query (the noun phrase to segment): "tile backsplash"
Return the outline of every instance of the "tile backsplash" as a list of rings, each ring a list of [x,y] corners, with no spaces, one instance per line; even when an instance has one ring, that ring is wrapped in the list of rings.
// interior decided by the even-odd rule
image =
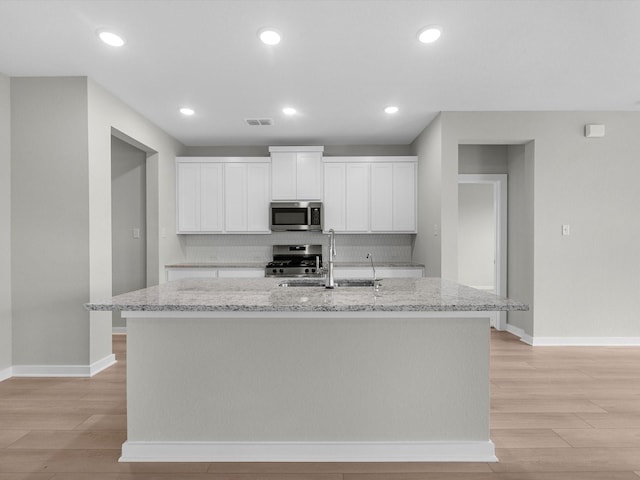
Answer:
[[[323,257],[328,255],[327,251],[328,235],[320,233],[300,232],[283,232],[266,235],[185,235],[186,262],[209,262],[235,264],[246,263],[266,263],[272,259],[272,245],[311,244],[323,244]],[[372,253],[376,262],[393,262],[398,263],[411,262],[413,246],[415,235],[407,234],[336,234],[336,262],[367,262],[366,253]]]

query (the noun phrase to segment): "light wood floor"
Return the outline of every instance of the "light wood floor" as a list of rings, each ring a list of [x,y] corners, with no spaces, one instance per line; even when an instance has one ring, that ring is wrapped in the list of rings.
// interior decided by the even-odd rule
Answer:
[[[10,379],[0,383],[0,480],[88,479],[93,480],[206,480],[430,480],[434,479],[455,480],[631,480],[640,478],[640,348],[529,347],[507,333],[492,332],[492,438],[496,445],[500,463],[291,463],[257,464],[247,463],[135,464],[117,463],[121,445],[126,437],[125,371],[125,336],[114,336],[114,349],[119,363],[91,379]]]

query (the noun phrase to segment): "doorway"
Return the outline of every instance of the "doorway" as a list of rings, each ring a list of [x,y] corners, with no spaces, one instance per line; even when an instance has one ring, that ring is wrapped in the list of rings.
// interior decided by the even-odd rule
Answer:
[[[507,288],[507,174],[459,174],[458,179],[458,281],[464,284],[506,297]],[[491,325],[500,331],[506,328],[506,312],[492,312]]]
[[[113,296],[147,287],[147,214],[146,195],[147,171],[146,167],[147,153],[112,135],[111,140],[111,195],[112,247],[112,292]],[[122,319],[120,312],[112,312],[113,332],[126,332],[126,320]]]

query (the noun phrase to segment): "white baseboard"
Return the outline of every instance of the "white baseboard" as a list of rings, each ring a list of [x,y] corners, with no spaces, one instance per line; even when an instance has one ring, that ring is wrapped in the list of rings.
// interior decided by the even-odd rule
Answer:
[[[640,337],[533,337],[533,346],[640,346]]]
[[[103,370],[116,363],[115,355],[111,354],[89,365],[16,365],[12,367],[12,376],[17,377],[91,377]]]
[[[521,341],[532,346],[640,346],[640,337],[533,337],[527,334],[523,329],[507,324],[507,331],[519,337]]]
[[[533,345],[533,338],[529,335],[522,329],[513,325],[507,323],[505,330],[510,333],[520,338],[521,341],[529,345]]]
[[[450,442],[146,442],[128,441],[123,444],[120,462],[496,462],[495,447],[492,441]]]
[[[13,371],[12,367],[8,367],[0,371],[0,382],[12,377],[13,376],[12,369]]]

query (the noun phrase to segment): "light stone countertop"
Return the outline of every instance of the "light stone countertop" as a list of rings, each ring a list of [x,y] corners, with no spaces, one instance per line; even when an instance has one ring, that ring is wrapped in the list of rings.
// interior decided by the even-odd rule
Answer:
[[[169,264],[165,265],[165,268],[265,268],[267,261],[259,263],[258,262],[244,263],[236,263],[228,264],[216,262],[188,262]],[[375,268],[383,267],[418,268],[424,268],[425,265],[406,262],[375,262]],[[335,262],[335,268],[351,268],[356,267],[371,268],[370,263],[364,262]]]
[[[186,279],[174,281],[117,296],[103,302],[95,302],[84,305],[88,310],[103,311],[117,310],[122,311],[227,312],[333,312],[394,311],[398,312],[435,311],[489,311],[528,310],[528,305],[439,278],[412,278],[382,279],[378,292],[372,287],[338,287],[332,290],[321,287],[281,287],[277,285],[284,280],[279,278],[257,278],[253,279]]]

